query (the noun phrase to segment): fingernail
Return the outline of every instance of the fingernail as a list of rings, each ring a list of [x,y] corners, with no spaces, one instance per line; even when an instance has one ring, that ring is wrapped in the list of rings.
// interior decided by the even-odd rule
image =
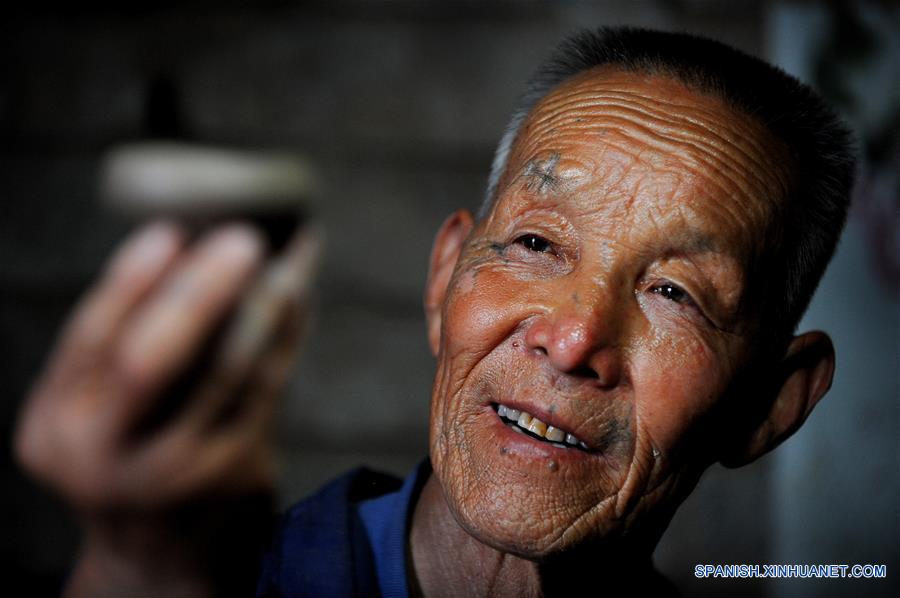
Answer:
[[[264,244],[258,233],[250,227],[242,225],[230,225],[214,233],[210,243],[210,249],[226,258],[242,262],[252,261],[259,258],[263,252]]]
[[[177,246],[179,234],[177,227],[169,221],[159,221],[148,225],[136,233],[128,242],[113,262],[112,269],[117,270],[121,268],[133,268],[148,269],[156,267],[169,258]]]

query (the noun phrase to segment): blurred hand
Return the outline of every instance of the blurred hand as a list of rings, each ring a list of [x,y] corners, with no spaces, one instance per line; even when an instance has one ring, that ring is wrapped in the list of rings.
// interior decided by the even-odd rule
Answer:
[[[105,554],[108,560],[144,552],[131,544],[160,547],[171,535],[174,519],[165,516],[192,502],[222,499],[223,504],[237,497],[270,491],[273,483],[270,431],[274,401],[288,376],[300,331],[317,245],[309,231],[298,233],[280,256],[264,261],[264,241],[252,227],[236,224],[218,228],[188,247],[183,232],[174,224],[158,223],[147,226],[122,245],[100,280],[75,309],[47,365],[23,407],[16,435],[16,451],[25,468],[57,491],[75,507],[85,525],[90,554]]]

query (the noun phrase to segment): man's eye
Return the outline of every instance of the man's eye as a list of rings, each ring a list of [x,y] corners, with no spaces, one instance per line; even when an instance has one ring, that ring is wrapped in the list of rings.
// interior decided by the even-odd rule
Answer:
[[[551,245],[549,241],[537,235],[531,234],[527,234],[519,237],[515,242],[522,245],[531,251],[543,253],[549,252],[551,249]]]
[[[689,304],[693,302],[689,294],[678,286],[671,283],[663,283],[652,288],[651,291],[677,303],[684,304]]]

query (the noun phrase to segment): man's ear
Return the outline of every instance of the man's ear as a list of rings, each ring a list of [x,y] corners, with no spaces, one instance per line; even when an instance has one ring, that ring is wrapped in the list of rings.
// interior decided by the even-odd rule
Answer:
[[[429,345],[433,355],[437,355],[440,342],[441,318],[442,306],[452,274],[464,242],[475,224],[473,218],[469,210],[459,210],[447,217],[436,234],[431,254],[424,298],[424,304]]]
[[[819,331],[812,331],[796,337],[791,342],[781,363],[774,386],[777,394],[761,423],[746,437],[746,441],[729,452],[720,462],[727,467],[738,467],[753,461],[774,448],[793,434],[804,422],[815,406],[831,386],[835,364],[835,354],[833,344],[827,334]]]

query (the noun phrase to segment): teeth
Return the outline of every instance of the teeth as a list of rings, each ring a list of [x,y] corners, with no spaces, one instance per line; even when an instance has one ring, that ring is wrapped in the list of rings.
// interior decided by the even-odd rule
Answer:
[[[539,436],[544,437],[547,431],[547,425],[537,418],[533,418],[528,426],[528,430],[535,434]]]
[[[553,426],[549,426],[546,431],[544,435],[547,440],[558,443],[563,441],[566,435],[563,431]]]
[[[498,415],[508,421],[511,428],[518,432],[522,433],[526,430],[534,435],[545,439],[559,448],[579,447],[588,451],[588,446],[573,435],[546,423],[526,412],[498,404],[497,411]]]

